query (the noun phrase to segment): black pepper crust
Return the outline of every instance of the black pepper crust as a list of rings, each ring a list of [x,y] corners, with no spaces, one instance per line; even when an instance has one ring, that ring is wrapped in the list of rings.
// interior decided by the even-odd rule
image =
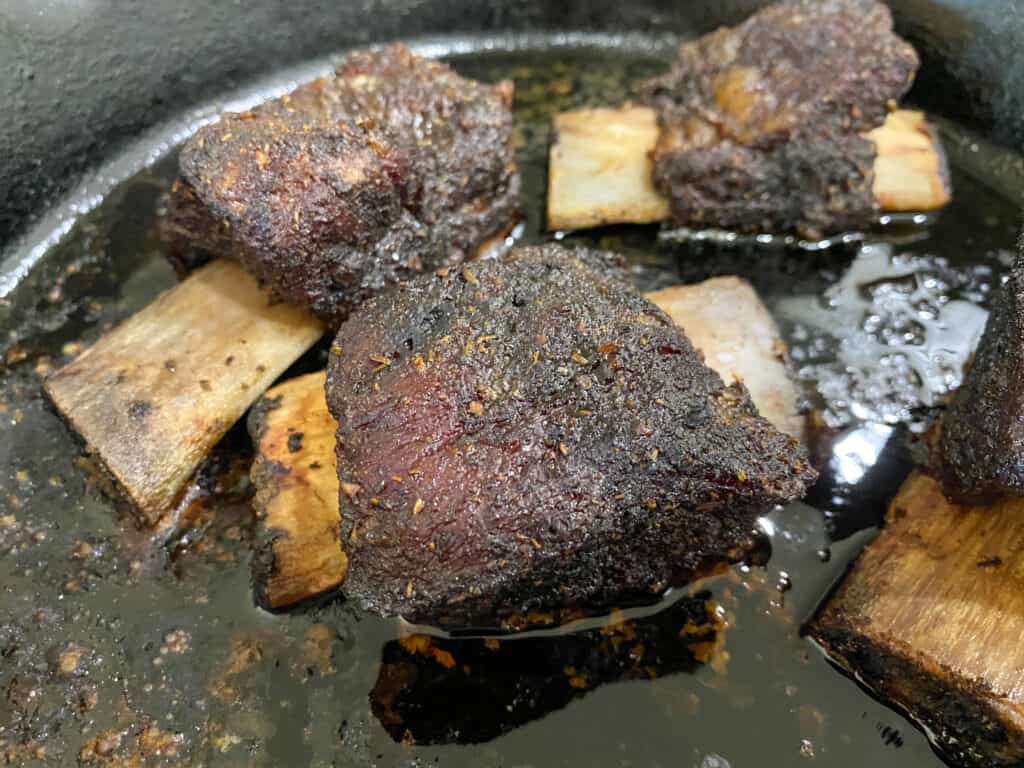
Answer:
[[[602,607],[660,591],[743,556],[757,513],[800,496],[816,476],[802,447],[760,417],[741,383],[725,386],[663,312],[617,279],[598,272],[561,246],[521,248],[506,258],[423,277],[364,304],[339,330],[328,364],[327,404],[339,424],[337,450],[343,532],[350,561],[345,593],[373,612],[447,626],[494,626],[512,615],[569,606]]]
[[[1024,241],[1020,253],[994,304],[971,366],[962,385],[955,394],[941,424],[942,489],[950,499],[963,503],[986,503],[1004,495],[1024,495]]]
[[[662,131],[655,152],[655,183],[671,200],[674,221],[683,226],[712,226],[749,232],[793,231],[809,237],[868,225],[877,212],[873,191],[875,148],[862,134],[878,126],[912,84],[919,62],[914,48],[893,33],[890,10],[875,0],[791,0],[766,7],[735,28],[724,28],[681,46],[671,71],[642,85],[641,99],[658,108]]]
[[[353,53],[338,66],[335,77],[322,78],[243,114],[227,114],[218,122],[200,129],[184,146],[180,160],[181,179],[167,201],[161,232],[171,261],[181,272],[193,267],[209,254],[237,258],[287,301],[308,307],[331,324],[340,323],[357,303],[420,272],[460,263],[489,238],[509,227],[515,215],[519,185],[512,142],[512,83],[507,80],[492,86],[462,78],[443,63],[414,55],[401,44]]]

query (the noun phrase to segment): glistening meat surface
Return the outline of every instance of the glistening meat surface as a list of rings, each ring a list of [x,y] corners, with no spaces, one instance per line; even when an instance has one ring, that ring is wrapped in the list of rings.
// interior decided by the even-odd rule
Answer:
[[[663,312],[600,267],[600,258],[551,246],[520,249],[508,257],[422,277],[364,304],[339,330],[328,367],[327,402],[339,425],[337,450],[343,535],[351,563],[345,592],[373,612],[443,625],[487,625],[538,609],[603,607],[654,594],[743,556],[756,514],[797,497],[815,477],[802,447],[760,417],[741,383],[724,384]]]

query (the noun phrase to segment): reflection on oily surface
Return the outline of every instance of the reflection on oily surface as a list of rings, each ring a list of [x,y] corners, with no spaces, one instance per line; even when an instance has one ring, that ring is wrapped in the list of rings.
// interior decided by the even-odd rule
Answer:
[[[657,614],[632,620],[613,610],[604,625],[571,634],[513,639],[499,638],[444,639],[416,633],[386,644],[382,651],[382,665],[370,698],[372,712],[395,741],[418,744],[481,743],[563,707],[601,685],[626,680],[651,679],[675,673],[691,673],[704,663],[723,670],[728,659],[725,649],[725,611],[704,591],[679,599]]]

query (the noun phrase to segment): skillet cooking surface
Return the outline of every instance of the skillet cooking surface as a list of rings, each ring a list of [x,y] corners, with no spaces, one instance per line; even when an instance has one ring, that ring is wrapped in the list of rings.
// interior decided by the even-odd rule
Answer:
[[[0,756],[63,765],[108,754],[208,765],[699,766],[799,765],[807,757],[829,766],[941,766],[922,733],[834,669],[798,629],[869,536],[908,467],[908,428],[923,424],[981,325],[988,293],[1007,265],[1018,227],[1015,205],[973,178],[1017,163],[951,125],[942,124],[954,171],[955,202],[929,227],[890,226],[869,235],[867,248],[841,247],[818,253],[659,241],[657,228],[609,228],[564,239],[621,250],[634,261],[638,287],[649,288],[731,272],[750,278],[783,326],[810,402],[824,411],[827,427],[818,437],[824,477],[809,499],[763,521],[775,552],[766,567],[745,567],[643,611],[621,644],[597,622],[525,639],[436,641],[425,653],[398,646],[399,624],[362,614],[339,600],[276,616],[254,608],[247,578],[252,523],[247,494],[247,441],[237,429],[230,434],[193,507],[193,529],[157,543],[134,531],[127,515],[103,496],[93,473],[78,458],[76,442],[40,396],[39,377],[174,282],[157,249],[153,210],[174,176],[176,154],[153,142],[121,160],[122,169],[147,157],[160,159],[119,185],[80,220],[0,305],[0,485]],[[569,107],[620,101],[633,81],[664,68],[665,46],[601,47],[595,38],[589,47],[539,46],[513,51],[460,39],[427,48],[428,54],[449,54],[460,73],[483,79],[514,78],[526,216],[521,241],[540,241],[550,114]],[[709,602],[720,628],[691,646],[681,630]],[[304,80],[324,68],[316,65],[288,76]],[[947,356],[944,364],[929,364],[920,351]],[[1003,194],[1016,194],[1011,175],[1003,175]],[[316,352],[297,366],[317,366]],[[173,126],[180,140],[189,121]]]

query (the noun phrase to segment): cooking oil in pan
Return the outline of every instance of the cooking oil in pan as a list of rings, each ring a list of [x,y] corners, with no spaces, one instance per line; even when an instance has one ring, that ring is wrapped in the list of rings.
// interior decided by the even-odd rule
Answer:
[[[761,522],[773,548],[768,564],[740,566],[723,578],[668,595],[662,603],[527,637],[450,638],[409,635],[409,627],[364,615],[339,598],[275,616],[253,607],[247,570],[252,528],[242,446],[229,442],[191,530],[163,546],[136,532],[108,501],[81,460],[77,443],[39,396],[39,378],[174,281],[155,240],[154,210],[175,175],[174,151],[119,184],[87,215],[63,226],[68,232],[0,304],[3,374],[0,389],[0,689],[0,753],[15,763],[36,757],[43,764],[112,759],[216,765],[673,766],[707,768],[818,763],[832,767],[940,765],[922,733],[832,668],[800,634],[800,626],[861,547],[908,468],[905,437],[925,425],[959,375],[1014,246],[1017,205],[980,181],[986,163],[1009,167],[1016,161],[944,124],[954,166],[955,202],[927,226],[886,229],[818,253],[763,242],[758,248],[658,238],[658,227],[621,227],[557,235],[564,241],[620,250],[630,258],[640,289],[735,273],[750,279],[779,321],[808,400],[821,422],[817,453],[824,477],[808,501],[774,512]],[[555,111],[626,99],[631,83],[665,67],[667,48],[625,48],[616,40],[594,38],[591,47],[504,50],[492,42],[452,59],[462,73],[483,79],[515,78],[518,153],[523,176],[524,242],[551,237],[541,231],[550,117]],[[153,145],[139,148],[139,158],[159,154]],[[193,116],[167,132],[182,135]],[[265,93],[280,93],[284,81],[268,84]]]

